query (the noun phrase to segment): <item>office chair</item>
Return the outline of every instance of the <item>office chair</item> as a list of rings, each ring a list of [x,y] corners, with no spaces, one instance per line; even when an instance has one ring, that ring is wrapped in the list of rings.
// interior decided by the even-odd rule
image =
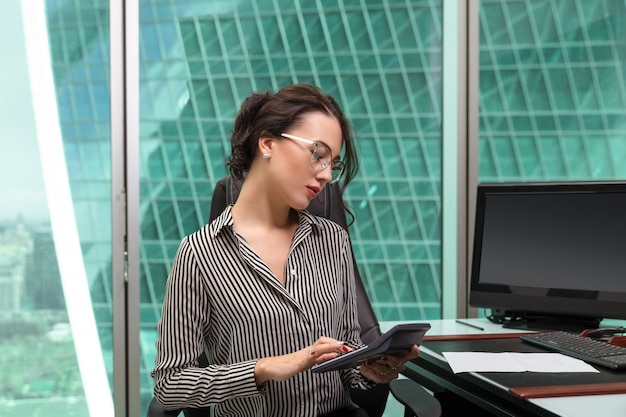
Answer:
[[[388,384],[380,384],[369,390],[350,389],[350,394],[354,402],[368,413],[369,417],[381,417],[385,409],[388,397],[390,392],[405,408],[404,417],[440,417],[442,412],[440,402],[419,384],[409,379],[397,379]],[[381,335],[378,321],[373,311],[355,261],[354,267],[357,297],[358,318],[361,329],[361,339],[366,344],[370,343]],[[326,186],[316,199],[312,200],[307,209],[310,213],[330,219],[347,229],[347,223],[345,211],[340,204],[340,196],[339,187],[337,183]],[[226,206],[235,202],[241,189],[242,181],[238,181],[228,176],[220,179],[214,189],[209,219],[209,223],[223,212]],[[148,406],[147,417],[177,417],[181,410],[165,411],[154,396]],[[185,417],[209,417],[209,408],[193,409],[189,408],[182,410]],[[199,360],[201,366],[208,366],[207,358],[203,355]]]

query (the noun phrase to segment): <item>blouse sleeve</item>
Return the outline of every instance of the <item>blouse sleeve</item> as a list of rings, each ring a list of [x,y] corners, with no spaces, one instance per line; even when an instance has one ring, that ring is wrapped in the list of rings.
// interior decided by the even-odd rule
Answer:
[[[198,408],[233,398],[262,395],[262,387],[257,386],[254,376],[255,360],[227,365],[210,365],[205,368],[199,367],[198,359],[204,352],[203,330],[209,321],[210,311],[207,293],[201,282],[197,261],[188,239],[184,239],[179,247],[167,282],[166,291],[162,307],[162,315],[158,325],[156,365],[152,373],[155,384],[154,395],[165,409]]]

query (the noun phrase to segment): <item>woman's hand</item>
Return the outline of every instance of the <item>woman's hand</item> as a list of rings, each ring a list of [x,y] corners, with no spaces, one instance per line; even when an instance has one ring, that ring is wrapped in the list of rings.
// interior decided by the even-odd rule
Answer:
[[[405,370],[405,365],[407,361],[417,358],[419,355],[419,349],[417,345],[413,345],[411,350],[403,354],[385,355],[366,361],[359,367],[361,374],[371,381],[378,383],[388,383],[398,377],[398,374]]]
[[[341,354],[354,350],[342,342],[332,338],[324,337],[320,337],[313,345],[290,354],[259,359],[256,364],[254,372],[257,385],[262,384],[270,380],[279,381],[284,381],[299,373],[308,369],[317,364],[335,358]]]

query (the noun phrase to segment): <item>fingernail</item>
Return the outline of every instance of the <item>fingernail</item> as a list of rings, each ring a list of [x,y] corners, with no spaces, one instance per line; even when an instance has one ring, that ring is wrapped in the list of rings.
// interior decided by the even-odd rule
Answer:
[[[381,360],[386,361],[388,359],[387,356],[383,356],[382,355]]]
[[[368,360],[368,361],[365,362],[366,367],[367,366],[371,366],[372,364],[372,362]]]
[[[348,352],[349,350],[350,349],[346,346],[344,344],[341,348],[342,351],[344,352]]]
[[[311,356],[313,356],[317,353],[314,351],[312,351],[310,352]]]

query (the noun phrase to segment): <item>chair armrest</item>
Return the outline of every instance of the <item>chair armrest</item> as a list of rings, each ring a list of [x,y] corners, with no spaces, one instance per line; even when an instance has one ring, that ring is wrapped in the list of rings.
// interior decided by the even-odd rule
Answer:
[[[441,403],[423,387],[415,381],[408,379],[397,379],[390,382],[390,390],[395,399],[406,407],[405,416],[428,417],[440,417],[442,413]]]
[[[177,417],[180,413],[181,410],[165,410],[155,397],[153,397],[148,405],[147,412],[147,417]]]
[[[182,411],[185,417],[209,417],[209,407],[197,408],[188,408],[181,410],[165,410],[155,397],[153,397],[148,405],[147,412],[147,417],[178,417]]]

